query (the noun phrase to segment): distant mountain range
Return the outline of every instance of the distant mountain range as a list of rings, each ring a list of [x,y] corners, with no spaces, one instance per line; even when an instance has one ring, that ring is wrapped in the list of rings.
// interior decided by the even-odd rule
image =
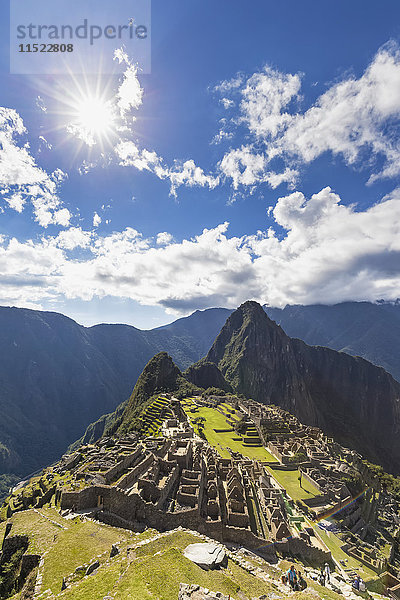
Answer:
[[[300,338],[308,344],[324,346],[337,350],[343,351],[354,356],[360,356],[385,369],[400,381],[400,302],[393,303],[385,302],[372,303],[366,302],[346,302],[330,306],[322,305],[298,306],[287,306],[283,309],[264,307],[268,315],[281,326],[290,337]]]
[[[221,308],[198,311],[169,325],[145,332],[128,325],[98,325],[87,328],[60,314],[56,313],[1,307],[0,315],[0,473],[13,473],[25,475],[58,458],[72,442],[81,437],[89,423],[114,410],[120,403],[128,398],[142,370],[151,357],[161,351],[167,351],[181,371],[205,356],[232,311]],[[320,344],[362,356],[385,368],[400,379],[400,306],[363,303],[345,303],[334,306],[288,307],[282,310],[265,308],[270,317],[277,321],[290,336],[303,338],[308,344]]]
[[[166,350],[183,370],[205,354],[231,311],[218,308],[195,313],[170,325],[149,331],[143,331],[127,325],[98,325],[88,328],[79,325],[71,319],[57,313],[1,307],[0,312],[0,473],[27,474],[59,458],[69,445],[83,434],[88,424],[111,411],[129,396],[144,366],[153,355],[162,350]]]

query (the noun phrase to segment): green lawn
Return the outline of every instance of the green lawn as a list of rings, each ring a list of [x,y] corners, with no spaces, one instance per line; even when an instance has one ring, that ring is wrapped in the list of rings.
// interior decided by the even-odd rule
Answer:
[[[286,471],[275,469],[271,467],[266,467],[271,474],[286,490],[288,494],[294,501],[314,497],[320,494],[320,493],[315,486],[303,478],[302,479],[302,487],[300,487],[300,483],[298,479],[299,475],[298,469],[291,471]]]
[[[271,574],[271,581],[265,582],[251,575],[229,559],[227,568],[214,571],[205,571],[190,561],[184,558],[183,551],[187,544],[200,541],[199,537],[183,532],[176,532],[140,548],[127,560],[126,554],[122,554],[103,565],[91,576],[59,595],[61,600],[100,600],[110,594],[114,600],[170,600],[177,597],[180,583],[195,583],[210,590],[239,598],[254,598],[264,595],[283,599],[282,590],[278,588],[275,581],[280,579],[281,571],[265,563],[254,563],[260,566],[265,565],[265,570]],[[325,600],[338,600],[342,597],[328,589],[308,580],[309,589],[292,595],[292,600],[314,600],[318,598]],[[280,568],[287,568],[286,561],[281,561]],[[303,565],[299,564],[299,569],[303,571]]]
[[[113,543],[132,538],[131,532],[107,527],[90,521],[82,522],[78,520],[70,522],[69,530],[58,530],[58,536],[48,551],[44,564],[42,590],[49,589],[55,593],[60,591],[63,577],[72,573],[76,567],[94,560],[97,555],[110,550]]]
[[[204,430],[207,440],[220,454],[224,458],[230,458],[230,454],[228,448],[236,452],[240,452],[242,455],[255,460],[277,462],[275,458],[263,447],[253,447],[244,445],[241,441],[237,441],[234,439],[240,437],[235,431],[229,432],[217,433],[213,429],[225,429],[229,428],[226,418],[216,409],[205,407],[200,407],[195,412],[191,412],[191,408],[195,405],[185,402],[183,407],[188,416],[191,421],[197,417],[201,416],[206,419]]]
[[[354,558],[345,553],[341,548],[344,542],[336,535],[333,533],[324,531],[315,524],[313,526],[322,540],[329,549],[334,557],[337,561],[346,560],[346,565],[341,565],[345,570],[350,569],[356,570],[360,574],[363,579],[367,580],[373,578],[377,578],[377,574],[372,570],[365,566]]]
[[[54,537],[59,535],[62,530],[40,514],[32,509],[15,513],[10,520],[12,527],[10,535],[28,535],[30,544],[29,542],[28,552],[41,554],[49,548],[54,542]],[[58,523],[61,518],[55,510],[48,509],[46,510],[40,509],[40,512]],[[67,525],[70,523],[65,521]]]
[[[205,571],[184,557],[181,551],[186,547],[186,543],[182,543],[183,539],[178,539],[174,533],[165,540],[166,548],[158,554],[153,555],[149,552],[145,558],[133,561],[127,572],[117,585],[115,597],[116,600],[170,600],[178,597],[179,586],[180,582],[189,583],[195,583],[212,590],[236,596],[239,591],[250,599],[263,593],[277,591],[273,584],[266,584],[250,575],[237,565],[229,561],[228,568],[215,571]],[[200,542],[198,538],[192,541]]]
[[[229,560],[228,568],[214,571],[205,571],[184,557],[182,552],[188,544],[201,542],[200,538],[184,532],[177,532],[138,548],[129,554],[129,560],[123,553],[103,565],[92,575],[62,593],[59,597],[64,600],[100,600],[109,594],[116,600],[170,600],[178,597],[179,586],[181,582],[198,584],[211,590],[240,597],[254,598],[266,593],[274,593],[278,591],[274,583],[263,583]]]

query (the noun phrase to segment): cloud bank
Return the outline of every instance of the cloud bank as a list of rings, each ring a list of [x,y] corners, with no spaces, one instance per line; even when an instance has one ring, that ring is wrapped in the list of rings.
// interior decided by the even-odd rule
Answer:
[[[0,303],[35,304],[62,296],[87,300],[108,295],[134,299],[145,305],[159,305],[176,314],[184,314],[198,308],[213,306],[235,307],[248,298],[275,305],[321,303],[397,297],[400,284],[400,189],[365,211],[357,211],[355,207],[343,205],[338,195],[328,187],[307,199],[300,191],[279,198],[271,213],[276,224],[285,233],[278,235],[273,227],[252,236],[230,237],[228,222],[204,231],[193,238],[176,242],[168,232],[161,232],[153,238],[145,238],[133,228],[103,236],[94,231],[71,228],[55,236],[42,237],[39,241],[22,242],[2,237],[0,249],[0,266],[2,289]]]

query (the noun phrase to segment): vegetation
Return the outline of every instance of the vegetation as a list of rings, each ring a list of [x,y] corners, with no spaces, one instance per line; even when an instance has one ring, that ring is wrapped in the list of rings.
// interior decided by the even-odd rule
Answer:
[[[204,397],[215,396],[225,396],[227,392],[220,388],[214,387],[209,387],[203,391],[201,395]]]
[[[206,420],[206,418],[202,416],[200,416],[193,419],[193,423],[196,424],[198,430],[200,434],[204,431],[205,424]]]
[[[194,419],[201,417],[205,418],[203,431],[205,439],[216,449],[223,458],[230,458],[230,454],[229,449],[251,459],[263,461],[277,462],[275,458],[262,446],[248,445],[238,435],[227,421],[225,416],[216,409],[205,407],[198,407],[191,401],[187,399],[183,404],[183,407],[195,429],[200,434]]]
[[[319,495],[318,489],[312,484],[304,478],[301,479],[301,484],[299,479],[300,473],[298,469],[284,471],[286,470],[275,469],[271,467],[266,467],[270,473],[287,492],[290,497],[295,501],[313,497]]]
[[[0,568],[0,599],[7,598],[12,594],[18,590],[18,578],[20,566],[23,554],[26,550],[26,546],[22,546],[13,553],[8,562],[4,563]]]
[[[54,592],[60,592],[63,578],[73,572],[78,566],[90,562],[98,555],[110,550],[112,544],[118,542],[122,539],[126,539],[131,536],[129,532],[108,527],[90,521],[84,522],[75,519],[67,530],[59,530],[56,538],[47,553],[43,571],[43,589],[50,589]]]
[[[182,582],[198,584],[209,589],[232,595],[250,598],[269,592],[278,592],[273,582],[265,583],[249,574],[230,560],[227,568],[215,571],[205,571],[184,557],[182,552],[188,544],[200,541],[198,537],[187,533],[176,532],[137,548],[130,552],[127,559],[120,556],[101,567],[90,577],[84,580],[74,588],[68,589],[59,597],[66,600],[90,600],[107,596],[112,590],[112,596],[117,600],[170,600],[178,597],[179,585]]]
[[[184,557],[183,551],[189,544],[199,542],[199,536],[185,532],[174,532],[155,539],[149,538],[149,532],[136,534],[90,522],[66,521],[48,508],[43,515],[56,518],[66,529],[57,528],[59,533],[54,536],[52,528],[57,526],[47,521],[50,530],[46,532],[46,519],[39,521],[35,511],[28,511],[23,524],[20,515],[14,515],[14,526],[24,527],[29,524],[27,519],[31,518],[30,530],[37,528],[37,548],[47,546],[48,551],[44,556],[42,593],[39,597],[52,598],[56,595],[62,600],[90,600],[112,596],[116,600],[168,600],[177,598],[180,582],[195,583],[205,588],[235,597],[254,598],[264,594],[278,596],[283,595],[277,584],[282,571],[265,564],[265,570],[272,575],[267,582],[250,574],[237,564],[229,560],[227,568],[214,571],[205,571]],[[98,558],[100,565],[91,576],[77,579],[61,593],[62,578],[71,575],[78,567],[91,562]],[[319,597],[325,600],[337,600],[338,596],[329,590],[322,589]],[[121,551],[115,558],[109,559],[111,544],[118,540]],[[317,596],[304,593],[293,596],[293,600],[315,600]],[[33,589],[34,574],[26,583],[24,590]]]
[[[248,424],[247,418],[246,417],[242,417],[235,425],[234,428],[236,432],[240,434],[244,434],[246,432]]]
[[[154,401],[156,401],[159,395],[172,392],[176,398],[180,399],[192,394],[201,392],[201,390],[186,380],[179,369],[174,363],[169,355],[165,352],[160,352],[149,361],[139,377],[130,397],[123,407],[122,411],[120,406],[115,412],[107,416],[107,426],[105,432],[106,435],[112,435],[116,433],[124,434],[132,430],[141,430],[142,423],[141,419],[146,411]]]
[[[3,474],[5,475],[0,475],[0,503],[8,496],[9,490],[9,489],[17,483],[20,479],[21,478],[17,476],[12,474]]]
[[[363,461],[369,468],[379,479],[383,489],[384,489],[395,497],[398,502],[400,502],[400,477],[397,477],[392,474],[385,472],[381,466],[369,462],[365,460]]]
[[[307,456],[305,452],[300,451],[289,457],[288,459],[289,463],[296,463],[296,464],[307,461]]]

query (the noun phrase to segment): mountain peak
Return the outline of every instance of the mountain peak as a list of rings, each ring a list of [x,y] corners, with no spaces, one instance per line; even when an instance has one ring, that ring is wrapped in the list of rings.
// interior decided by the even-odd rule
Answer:
[[[266,315],[266,314],[262,306],[257,302],[252,300],[248,300],[240,305],[234,312],[238,312],[249,317],[263,319]]]
[[[133,408],[157,392],[164,392],[176,389],[178,379],[182,377],[182,373],[167,352],[162,351],[151,358],[144,368],[142,373],[139,377],[128,403],[127,410],[132,404]]]
[[[236,392],[265,404],[276,404],[294,414],[305,423],[323,428],[329,435],[335,436],[343,443],[352,445],[370,458],[398,471],[400,467],[400,453],[397,440],[400,423],[400,412],[398,405],[400,386],[387,372],[362,359],[322,347],[309,346],[300,340],[291,338],[285,334],[281,327],[269,318],[262,307],[257,302],[247,301],[231,314],[207,355],[206,360],[215,364]]]

